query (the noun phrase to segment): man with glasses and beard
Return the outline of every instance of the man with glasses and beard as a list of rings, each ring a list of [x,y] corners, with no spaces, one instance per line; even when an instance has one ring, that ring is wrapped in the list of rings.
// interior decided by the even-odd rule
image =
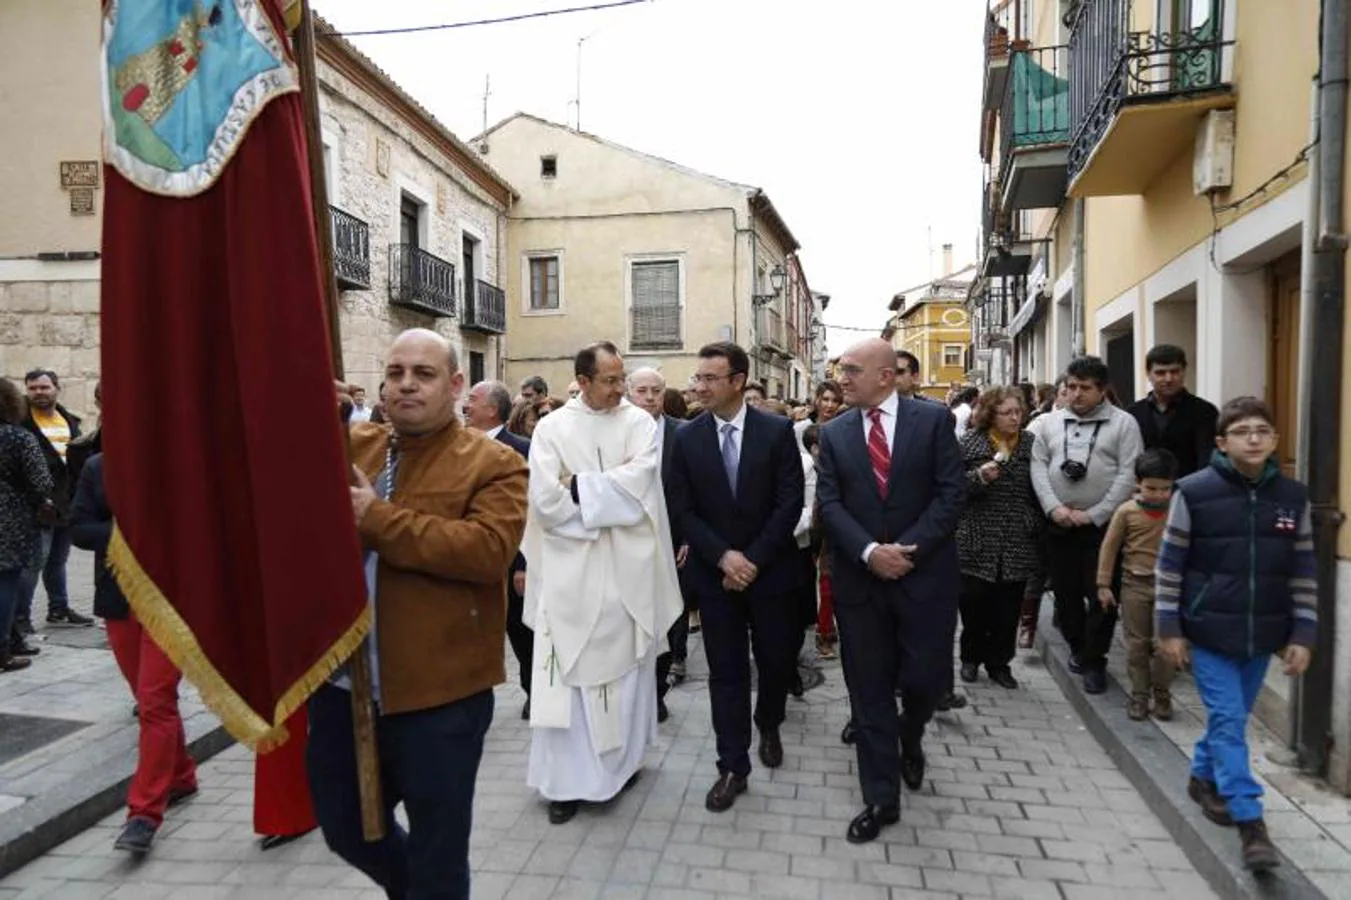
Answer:
[[[1104,361],[1091,355],[1074,359],[1066,369],[1064,386],[1068,405],[1040,417],[1033,450],[1032,481],[1038,499],[1050,523],[1046,546],[1059,626],[1072,652],[1070,670],[1081,673],[1086,693],[1102,693],[1106,688],[1105,665],[1116,621],[1116,607],[1105,609],[1096,601],[1096,567],[1104,530],[1118,507],[1132,496],[1135,489],[1134,463],[1142,450],[1141,432],[1134,418],[1105,399],[1110,375]]]

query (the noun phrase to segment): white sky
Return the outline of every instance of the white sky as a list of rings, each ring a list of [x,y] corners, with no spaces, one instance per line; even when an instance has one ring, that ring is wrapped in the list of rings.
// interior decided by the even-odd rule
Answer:
[[[812,288],[832,294],[827,325],[882,328],[892,294],[941,273],[941,243],[953,242],[957,267],[974,260],[979,227],[980,165],[977,151],[985,0],[655,0],[630,7],[429,33],[351,38],[355,44],[458,135],[466,140],[482,130],[484,77],[490,74],[489,124],[520,110],[569,125],[575,122],[577,40],[587,36],[582,53],[582,129],[708,173],[766,189],[802,245],[802,259]],[[340,31],[445,23],[587,4],[594,0],[313,0],[315,9]],[[865,334],[832,328],[827,341],[833,354]]]

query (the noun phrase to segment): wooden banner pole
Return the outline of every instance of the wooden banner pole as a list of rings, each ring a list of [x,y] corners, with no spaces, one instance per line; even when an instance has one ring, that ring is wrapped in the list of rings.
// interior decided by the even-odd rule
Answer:
[[[301,0],[302,17],[295,34],[294,45],[302,91],[313,210],[335,380],[344,381],[339,299],[333,259],[332,227],[328,201],[319,111],[316,48],[313,16],[309,0]],[[353,723],[363,835],[368,843],[382,840],[386,833],[375,725],[372,679],[365,641],[348,660],[351,685]]]

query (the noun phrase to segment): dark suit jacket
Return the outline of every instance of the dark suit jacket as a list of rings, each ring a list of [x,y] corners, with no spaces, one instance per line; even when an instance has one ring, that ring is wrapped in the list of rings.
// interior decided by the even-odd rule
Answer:
[[[515,450],[523,457],[528,460],[529,456],[530,441],[523,437],[513,434],[504,427],[497,434],[496,439]],[[526,561],[523,555],[518,551],[509,569],[509,574],[526,570]],[[507,585],[510,595],[515,593],[512,579],[509,578]]]
[[[1167,419],[1164,429],[1160,430],[1151,394],[1137,401],[1127,408],[1139,425],[1144,447],[1148,449],[1165,449],[1173,453],[1179,463],[1179,479],[1207,467],[1214,449],[1218,411],[1211,403],[1185,391],[1177,399]]]
[[[960,586],[955,531],[966,495],[963,466],[949,411],[941,405],[899,398],[887,499],[880,498],[867,450],[860,409],[854,408],[831,421],[821,430],[818,469],[817,500],[833,551],[831,563],[835,602],[840,605],[860,603],[881,592],[899,592],[914,600],[932,600],[955,604]],[[866,546],[872,542],[916,545],[914,570],[896,581],[885,581],[874,576],[860,559]]]
[[[662,421],[662,454],[661,475],[663,490],[670,483],[672,466],[674,458],[675,438],[684,422],[664,415]],[[668,517],[671,530],[673,547],[677,549],[683,544],[680,539],[678,525],[673,510],[668,506]]]
[[[740,550],[760,571],[747,593],[753,596],[785,593],[798,587],[803,573],[793,534],[804,504],[804,478],[801,459],[791,421],[747,407],[738,468],[738,484],[734,495],[727,481],[721,457],[721,439],[712,412],[706,412],[676,432],[670,457],[670,477],[665,483],[668,507],[682,540],[692,548],[686,567],[691,589],[704,596],[721,594],[723,575],[717,564],[728,549]]]

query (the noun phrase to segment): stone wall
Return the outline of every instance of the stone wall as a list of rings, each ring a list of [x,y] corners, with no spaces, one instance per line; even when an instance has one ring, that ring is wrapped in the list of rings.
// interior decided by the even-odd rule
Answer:
[[[0,373],[22,387],[24,373],[36,368],[48,368],[59,374],[62,390],[61,402],[75,414],[89,418],[94,411],[93,388],[100,370],[99,347],[98,282],[83,281],[30,281],[0,282]]]

